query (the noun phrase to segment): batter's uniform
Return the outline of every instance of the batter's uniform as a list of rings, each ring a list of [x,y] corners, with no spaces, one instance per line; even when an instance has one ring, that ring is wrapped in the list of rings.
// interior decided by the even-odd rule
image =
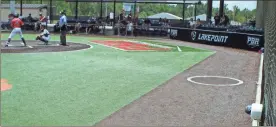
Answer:
[[[8,45],[13,37],[17,34],[19,34],[21,38],[22,42],[23,41],[25,47],[26,45],[26,43],[22,33],[21,27],[24,25],[23,21],[17,17],[13,19],[12,18],[11,25],[11,26],[13,29],[8,38],[8,42],[7,40],[5,47],[8,47]]]
[[[50,34],[48,30],[47,29],[43,29],[41,34],[39,35],[41,36],[37,36],[36,40],[39,40],[43,42],[47,45],[50,39]]]

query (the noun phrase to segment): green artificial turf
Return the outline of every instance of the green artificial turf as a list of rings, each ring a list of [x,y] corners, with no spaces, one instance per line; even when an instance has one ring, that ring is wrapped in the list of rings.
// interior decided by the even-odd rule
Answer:
[[[13,89],[2,92],[1,101],[1,118],[2,126],[82,126],[93,125],[128,104],[142,96],[174,76],[211,55],[215,52],[200,51],[197,52],[126,52],[98,45],[93,44],[93,48],[88,50],[67,52],[49,53],[1,54],[2,59],[1,64],[1,78],[8,79],[9,83],[13,85]],[[68,36],[68,40],[86,43],[91,40],[98,40],[104,38],[72,37]],[[33,40],[35,35],[25,35],[26,40]],[[52,40],[57,40],[59,36],[52,36]],[[5,39],[8,35],[4,34],[1,39]]]

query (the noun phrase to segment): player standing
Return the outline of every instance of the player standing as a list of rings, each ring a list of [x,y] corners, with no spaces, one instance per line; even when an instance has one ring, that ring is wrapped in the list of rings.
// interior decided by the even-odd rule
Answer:
[[[26,43],[22,33],[21,27],[25,24],[23,22],[20,18],[19,20],[19,14],[15,13],[14,16],[14,17],[11,22],[11,26],[13,29],[8,38],[8,42],[7,40],[5,47],[8,47],[8,45],[13,37],[17,34],[20,34],[21,39],[23,42],[25,47],[26,45]]]

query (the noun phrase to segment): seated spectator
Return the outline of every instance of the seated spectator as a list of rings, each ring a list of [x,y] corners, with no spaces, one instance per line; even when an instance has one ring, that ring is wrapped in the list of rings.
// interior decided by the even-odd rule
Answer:
[[[87,22],[88,24],[86,28],[86,34],[90,33],[92,29],[93,32],[95,24],[92,22],[96,20],[92,15],[91,19],[90,17]]]
[[[159,24],[162,24],[163,21],[162,18],[159,18]]]
[[[145,18],[144,25],[146,30],[148,31],[151,26],[151,21],[147,18],[146,20]]]
[[[196,24],[195,20],[194,22],[192,17],[189,22],[189,26],[192,28],[194,28],[195,23]]]
[[[109,24],[110,24],[111,21],[109,20],[111,20],[109,14],[106,18],[106,23]]]
[[[32,15],[31,17],[31,13],[28,14],[30,15],[26,18],[27,22],[32,22],[33,20]]]
[[[202,26],[202,21],[201,23],[200,19],[197,19],[196,23],[194,27],[194,28],[198,28]]]
[[[127,17],[127,21],[130,22],[132,21],[132,14],[130,13]]]
[[[81,28],[81,23],[78,21],[75,25],[75,29],[76,33],[79,33]]]

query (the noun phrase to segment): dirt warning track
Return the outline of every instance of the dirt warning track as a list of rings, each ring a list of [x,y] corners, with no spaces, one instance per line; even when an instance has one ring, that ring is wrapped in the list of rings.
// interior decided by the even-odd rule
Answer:
[[[251,126],[251,117],[244,112],[245,106],[254,103],[255,91],[258,74],[259,58],[259,53],[241,50],[193,43],[170,40],[161,40],[164,42],[181,46],[191,46],[197,48],[203,48],[216,51],[216,54],[208,58],[204,61],[181,73],[157,88],[108,117],[94,126],[195,126]],[[244,82],[243,84],[235,86],[225,86],[221,87],[213,86],[201,85],[190,82],[186,79],[193,76],[223,76],[238,79]],[[198,82],[218,84],[232,84],[236,82],[219,79],[193,79]]]

